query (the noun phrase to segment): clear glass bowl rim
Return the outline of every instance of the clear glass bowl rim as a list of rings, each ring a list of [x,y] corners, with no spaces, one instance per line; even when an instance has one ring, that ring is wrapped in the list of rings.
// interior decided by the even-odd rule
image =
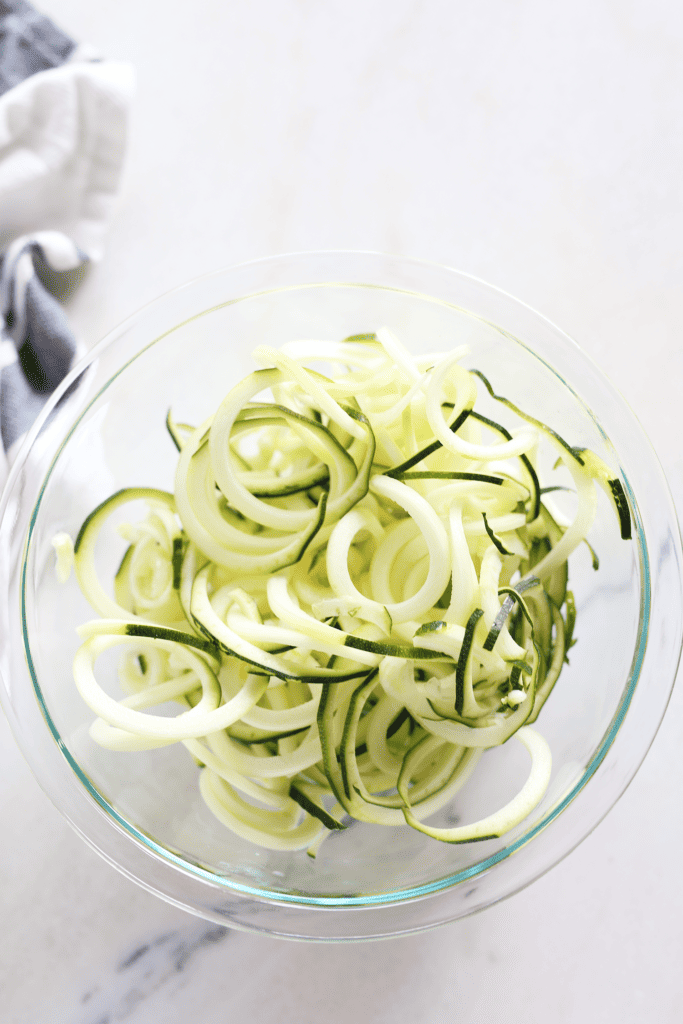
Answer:
[[[85,790],[118,827],[152,853],[183,873],[236,894],[272,903],[314,908],[366,908],[422,898],[452,888],[462,882],[483,874],[528,843],[564,812],[602,765],[617,737],[634,694],[645,658],[652,599],[650,564],[644,524],[640,520],[638,505],[626,479],[631,506],[637,520],[635,536],[639,545],[643,586],[639,635],[631,673],[609,730],[576,785],[541,821],[509,846],[464,870],[430,884],[404,890],[353,897],[311,897],[265,890],[241,884],[189,863],[156,843],[120,815],[93,786],[64,745],[47,707],[32,662],[26,617],[22,606],[22,623],[25,651],[36,696],[46,723],[62,755]],[[7,487],[9,493],[28,455],[34,440],[44,428],[53,410],[74,379],[82,374],[133,325],[179,292],[190,290],[202,282],[222,279],[237,271],[266,268],[275,264],[329,258],[394,261],[429,271],[433,269],[452,278],[473,284],[526,311],[579,351],[575,343],[529,306],[472,276],[424,261],[371,253],[328,252],[292,254],[254,261],[202,276],[158,298],[134,314],[97,344],[55,393],[30,433],[13,468]],[[33,507],[22,563],[21,596],[24,603],[27,565],[31,536],[47,482],[64,445],[84,414],[116,375],[115,373],[80,412],[67,435],[58,447]],[[205,316],[213,308],[248,297],[251,292],[201,310],[195,317]],[[654,737],[653,732],[630,776],[636,771]],[[96,846],[100,853],[126,873],[125,869],[103,850]],[[611,799],[591,828],[606,814],[613,803]],[[165,331],[151,340],[148,347],[157,343],[169,332]],[[573,845],[543,869],[548,871]],[[459,308],[463,307],[439,298],[439,302]],[[306,286],[302,282],[288,286],[293,288]],[[281,289],[263,288],[262,293]],[[666,708],[667,694],[659,719]],[[151,888],[142,878],[135,879]],[[182,327],[184,320],[170,330]],[[92,841],[76,826],[87,841]],[[396,291],[411,291],[407,287]]]

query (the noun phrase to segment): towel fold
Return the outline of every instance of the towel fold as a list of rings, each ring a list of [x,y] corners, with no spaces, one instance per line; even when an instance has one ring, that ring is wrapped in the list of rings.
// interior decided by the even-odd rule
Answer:
[[[0,265],[0,309],[6,324],[0,355],[0,431],[4,449],[8,450],[31,425],[47,397],[68,373],[76,351],[76,343],[62,306],[44,285],[37,271],[46,268],[57,273],[63,273],[81,266],[88,257],[63,233],[46,231],[19,238],[9,248]]]
[[[130,66],[112,61],[74,62],[34,74],[0,98],[0,246],[21,235],[48,228],[64,232],[93,260],[101,258],[103,242],[119,187],[124,155],[128,112],[133,89],[133,76]]]
[[[6,470],[5,454],[32,423],[46,399],[67,373],[78,347],[60,302],[50,293],[45,269],[61,274],[102,257],[105,236],[119,189],[124,157],[128,116],[134,85],[132,68],[128,64],[92,58],[92,51],[76,43],[23,0],[0,0],[0,151],[0,310],[3,320],[0,356],[0,487]]]

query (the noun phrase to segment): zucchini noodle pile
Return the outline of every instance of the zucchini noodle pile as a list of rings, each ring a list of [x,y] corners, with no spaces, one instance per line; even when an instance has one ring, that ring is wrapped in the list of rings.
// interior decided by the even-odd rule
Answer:
[[[549,428],[497,394],[483,374],[460,365],[467,349],[413,358],[387,329],[338,342],[304,341],[254,351],[258,369],[232,389],[213,416],[197,428],[166,419],[179,454],[174,493],[136,486],[117,492],[87,516],[73,548],[78,584],[99,617],[83,625],[74,667],[76,686],[97,717],[90,730],[95,742],[115,751],[139,751],[181,742],[198,765],[200,794],[217,819],[235,833],[267,849],[317,852],[323,839],[352,819],[384,825],[409,825],[438,840],[457,843],[501,836],[522,821],[540,802],[548,786],[552,759],[546,741],[532,726],[556,682],[572,642],[575,615],[566,561],[590,530],[597,508],[596,484],[604,488],[616,512],[624,539],[630,537],[630,515],[622,486],[604,463],[589,451],[573,448]],[[513,800],[476,823],[433,828],[425,820],[449,803],[474,772],[485,749],[502,744],[514,735],[531,755],[530,774]],[[126,503],[145,501],[147,517],[119,528],[128,545],[110,593],[94,568],[96,541],[109,516]],[[540,442],[550,445],[575,482],[576,513],[570,522],[559,513],[537,475]],[[119,648],[119,680],[126,697],[116,700],[97,682],[96,661],[109,648]],[[486,394],[517,417],[514,433],[474,408],[479,394]],[[68,556],[68,538],[56,540],[61,575]],[[325,376],[310,364],[332,367]]]

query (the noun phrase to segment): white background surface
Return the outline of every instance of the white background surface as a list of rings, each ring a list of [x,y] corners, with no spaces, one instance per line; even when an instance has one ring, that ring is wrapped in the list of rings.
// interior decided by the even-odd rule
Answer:
[[[487,0],[477,3],[395,0],[196,0],[190,5],[158,0],[44,0],[40,8],[72,35],[136,66],[138,83],[125,186],[103,263],[91,270],[67,304],[73,325],[88,345],[156,295],[208,270],[285,251],[324,248],[376,249],[437,260],[487,279],[539,309],[577,339],[611,377],[638,413],[662,460],[678,498],[683,499],[680,417],[683,238],[683,17],[680,6],[661,0],[578,0],[569,6],[531,0]],[[420,1024],[444,1021],[525,1024],[677,1022],[683,1019],[680,751],[683,740],[683,696],[677,692],[644,768],[609,817],[568,859],[524,892],[476,917],[421,936],[362,946],[332,947],[293,944],[221,930],[174,910],[120,877],[78,839],[38,789],[0,716],[1,897],[0,1016],[4,1024],[138,1024],[248,1020],[263,1024],[365,1021]]]

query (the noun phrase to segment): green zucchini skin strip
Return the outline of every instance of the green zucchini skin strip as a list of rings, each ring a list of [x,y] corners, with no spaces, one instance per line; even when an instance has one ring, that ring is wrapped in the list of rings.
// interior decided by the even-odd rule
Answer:
[[[322,752],[323,769],[331,789],[337,800],[347,813],[352,813],[351,802],[348,796],[337,757],[334,734],[335,722],[335,717],[343,710],[345,718],[350,695],[347,699],[341,687],[331,687],[329,683],[323,683],[321,696],[317,716],[317,722]]]
[[[219,650],[218,645],[203,638],[177,630],[153,624],[120,620],[109,620],[103,619],[87,624],[78,631],[84,636],[103,634],[144,638],[148,639],[169,641],[196,649],[210,656],[215,661],[219,661]]]
[[[82,697],[95,713],[105,718],[108,723],[128,732],[155,738],[180,740],[199,737],[224,728],[240,718],[249,707],[258,700],[265,690],[268,682],[255,679],[241,690],[233,699],[221,705],[221,687],[216,675],[200,655],[187,648],[184,655],[199,677],[194,686],[201,685],[203,693],[200,703],[175,719],[143,714],[113,700],[97,684],[94,674],[94,662],[106,650],[115,645],[139,639],[125,635],[102,634],[90,636],[78,649],[74,662],[74,677]],[[176,641],[157,638],[147,638],[147,643],[156,643],[167,650],[178,646]]]
[[[449,623],[443,620],[434,620],[420,626],[416,632],[415,636],[423,636],[433,632],[440,632],[448,628]]]
[[[127,623],[123,635],[134,637],[147,637],[153,639],[164,639],[195,648],[216,658],[218,653],[216,645],[189,634],[184,634],[179,631],[161,627],[148,627],[142,624],[134,623]]]
[[[342,823],[314,801],[296,783],[292,783],[290,787],[289,794],[305,811],[320,821],[327,829],[334,830],[344,830],[348,827]]]
[[[343,644],[351,649],[361,650],[386,656],[417,660],[448,660],[448,656],[430,649],[368,640],[347,634]]]
[[[183,556],[185,543],[181,537],[176,537],[173,541],[173,547],[172,562],[173,576],[172,585],[174,590],[179,590],[180,586]]]
[[[574,596],[572,592],[568,590],[565,597],[566,616],[564,621],[565,625],[565,662],[568,663],[568,651],[576,642],[574,635],[574,631],[576,619],[576,608]]]
[[[487,483],[494,485],[501,486],[505,483],[505,478],[501,476],[496,476],[488,474],[472,472],[456,471],[449,472],[445,471],[424,471],[404,472],[398,473],[394,471],[390,474],[401,481],[423,479],[464,480],[469,481]]]
[[[297,680],[308,683],[317,683],[328,681],[342,682],[365,674],[365,668],[348,671],[321,668],[313,672],[304,670],[297,671],[291,668],[277,656],[267,654],[255,646],[243,640],[218,618],[211,606],[206,588],[208,569],[206,565],[197,575],[193,584],[190,609],[193,621],[198,629],[211,643],[219,648],[225,653],[253,666],[270,676],[274,676],[284,681]]]
[[[506,805],[497,812],[470,825],[447,828],[436,828],[426,825],[416,819],[410,808],[409,795],[404,786],[400,791],[405,803],[404,813],[407,823],[430,837],[454,844],[466,842],[481,841],[500,837],[520,823],[539,803],[546,791],[549,783],[552,766],[550,750],[545,740],[528,726],[517,731],[515,735],[526,748],[532,759],[532,768],[528,779],[521,791]]]
[[[418,722],[425,730],[452,743],[460,743],[466,746],[486,748],[503,744],[528,721],[534,707],[537,687],[542,668],[540,655],[537,645],[530,641],[527,650],[532,669],[525,698],[508,717],[494,724],[473,727],[469,722],[464,721],[455,710],[452,714],[443,709],[437,709],[431,700],[427,701],[437,717],[432,719],[422,715],[415,715]]]
[[[373,332],[366,333],[360,333],[343,338],[343,343],[377,343],[377,335]]]
[[[377,674],[376,669],[358,685],[351,696],[348,707],[341,740],[340,751],[340,764],[342,783],[345,794],[351,805],[355,800],[350,783],[351,770],[355,765],[356,732],[359,718],[363,705],[377,684]]]
[[[237,834],[262,847],[279,851],[291,851],[304,850],[318,839],[323,828],[321,821],[307,814],[301,823],[288,828],[280,828],[262,820],[258,826],[253,823],[254,811],[253,807],[241,798],[235,790],[217,774],[205,768],[200,774],[199,783],[200,791],[208,807],[220,821]],[[265,813],[274,818],[287,812],[271,811]],[[289,802],[298,811],[300,806],[288,797]]]
[[[175,504],[173,496],[169,492],[152,488],[138,488],[132,487],[122,489],[111,495],[101,503],[85,518],[74,543],[74,554],[78,553],[84,545],[95,525],[102,522],[105,517],[103,513],[108,515],[122,505],[130,501],[141,500],[149,500],[158,501],[165,504],[175,512]]]
[[[621,481],[613,476],[608,466],[594,453],[586,449],[575,449],[582,459],[587,469],[602,488],[612,505],[619,520],[622,539],[628,540],[632,539],[632,521],[629,503]]]
[[[591,556],[592,563],[592,567],[595,572],[599,570],[600,563],[598,555],[588,541],[584,538],[584,543],[588,548],[590,552]]]
[[[556,631],[551,660],[542,683],[536,689],[533,709],[526,723],[530,725],[536,721],[543,706],[550,695],[559,676],[563,665],[566,659],[567,643],[565,625],[559,610],[555,605],[551,603],[553,622]]]
[[[596,454],[585,449],[571,446],[552,428],[524,412],[510,400],[495,393],[492,386],[483,373],[475,369],[470,371],[482,380],[492,398],[504,404],[524,420],[554,439],[563,448],[567,455],[587,470],[607,494],[619,520],[622,539],[628,540],[632,538],[631,515],[628,501],[621,481],[612,475],[608,467]]]
[[[517,602],[529,624],[533,623],[529,610],[521,596],[525,591],[532,589],[541,583],[536,577],[531,577],[518,583],[514,588],[499,588],[499,594],[505,593],[506,597],[483,644],[485,650],[490,651],[494,649],[495,643],[503,628],[508,617]]]
[[[572,447],[555,431],[544,423],[524,412],[510,400],[495,393],[491,384],[484,374],[475,368],[469,371],[482,380],[490,396],[495,400],[505,405],[527,422],[531,424],[544,433],[553,437],[566,452],[571,457],[583,466],[584,462],[581,456],[581,450]]]
[[[484,614],[482,608],[476,608],[472,613],[467,623],[460,653],[456,667],[456,682],[455,709],[458,714],[462,714],[464,702],[465,675],[469,662],[475,630],[479,621]]]
[[[356,476],[356,468],[352,459],[328,429],[317,421],[277,404],[264,403],[245,410],[237,417],[233,429],[233,434],[242,429],[282,423],[299,427],[316,435],[347,468],[349,481]],[[329,481],[329,468],[322,464],[304,472],[290,484],[283,482],[281,487],[250,487],[250,491],[256,497],[274,497],[298,492]]]
[[[227,568],[249,573],[258,572],[266,573],[279,571],[299,560],[310,542],[321,527],[327,511],[329,495],[324,491],[315,509],[306,514],[300,529],[279,537],[263,539],[259,536],[245,535],[219,520],[211,524],[212,529],[200,522],[190,497],[189,488],[193,481],[193,461],[207,447],[207,436],[201,427],[195,434],[194,440],[190,440],[181,454],[176,475],[176,497],[179,515],[187,534],[208,557]],[[237,549],[232,545],[240,543],[250,544],[247,551]],[[204,511],[215,517],[217,512],[204,504]],[[352,460],[340,449],[342,459],[353,465]],[[312,421],[307,421],[318,431],[319,425]]]
[[[486,513],[482,511],[482,515],[486,532],[489,537],[499,552],[504,555],[509,555],[512,553],[507,550],[488,524]]]
[[[620,522],[621,532],[622,539],[628,540],[632,539],[631,516],[628,501],[623,486],[618,478],[611,478],[606,482],[612,493],[613,501],[616,507]]]
[[[420,463],[429,456],[443,447],[441,441],[435,440],[420,451],[399,465],[385,472],[385,475],[397,479],[414,466]],[[457,433],[472,411],[471,407],[463,409],[456,419],[449,428],[453,433]]]
[[[530,480],[533,499],[528,515],[528,519],[530,522],[536,519],[539,514],[541,498],[539,481],[535,469],[526,454],[521,454],[518,457],[523,465]],[[495,421],[473,410],[471,414],[474,419],[497,431],[508,441],[512,441],[512,436],[508,430],[503,426]]]
[[[178,452],[182,450],[184,441],[181,436],[183,431],[189,435],[195,429],[187,424],[180,423],[176,423],[173,418],[171,410],[169,409],[166,417],[165,424],[169,435]]]
[[[169,492],[153,488],[142,488],[138,487],[121,489],[102,502],[85,518],[74,543],[74,567],[81,590],[95,610],[103,617],[129,619],[132,615],[129,609],[122,606],[107,594],[97,576],[94,561],[95,547],[101,529],[109,515],[127,503],[140,500],[160,504],[175,514],[175,499]],[[117,576],[123,571],[126,555],[119,567]],[[135,615],[134,618],[140,621],[150,621],[144,617]]]
[[[249,402],[259,392],[281,383],[284,378],[283,372],[278,369],[257,370],[235,388],[222,404],[213,420],[209,440],[212,463],[217,484],[230,503],[246,516],[253,510],[256,521],[282,530],[288,520],[298,528],[306,525],[306,517],[299,514],[277,515],[278,511],[258,502],[238,481],[233,479],[224,463],[223,454],[229,450],[230,433],[238,415],[240,400]],[[358,423],[365,440],[365,455],[356,471],[355,481],[337,498],[333,498],[328,502],[327,515],[333,521],[339,518],[362,498],[367,491],[375,448],[374,434],[366,417],[351,408],[343,407],[343,412],[352,420]],[[346,460],[350,458],[328,431],[312,419],[306,422],[306,429],[313,431],[327,431],[328,445],[335,444]]]
[[[245,725],[244,723],[240,721],[228,727],[227,730],[229,736],[237,741],[249,746],[255,744],[276,743],[278,740],[301,735],[308,732],[308,727],[280,732],[269,732]]]
[[[278,577],[269,581],[269,593],[271,606],[279,615],[283,621],[291,621],[292,626],[300,629],[310,636],[313,649],[316,641],[339,645],[339,655],[345,654],[343,647],[372,654],[418,660],[449,660],[441,653],[407,644],[369,640],[356,636],[314,619],[299,609],[291,602],[282,578]]]

